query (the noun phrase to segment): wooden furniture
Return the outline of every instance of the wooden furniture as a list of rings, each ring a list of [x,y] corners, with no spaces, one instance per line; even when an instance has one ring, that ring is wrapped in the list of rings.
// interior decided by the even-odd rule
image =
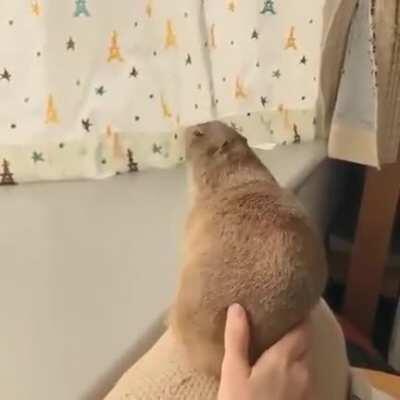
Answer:
[[[395,376],[387,374],[380,372],[368,370],[359,370],[361,374],[365,376],[367,380],[371,383],[371,385],[380,390],[392,396],[397,399],[400,399],[400,377]]]
[[[387,258],[390,246],[392,233],[400,195],[400,159],[397,163],[385,165],[380,171],[369,167],[367,171],[362,202],[359,215],[357,231],[347,279],[347,287],[343,313],[357,328],[370,337],[372,332]]]
[[[400,158],[397,163],[386,165],[379,171],[372,168],[368,168],[358,225],[348,277],[344,311],[345,315],[365,333],[370,335],[373,327],[385,264],[387,258],[400,190]],[[377,74],[378,100],[378,119],[377,152],[382,160],[395,160],[400,127],[400,37],[399,33],[400,19],[400,0],[379,0],[374,2],[372,13],[374,18],[374,44],[378,70]]]

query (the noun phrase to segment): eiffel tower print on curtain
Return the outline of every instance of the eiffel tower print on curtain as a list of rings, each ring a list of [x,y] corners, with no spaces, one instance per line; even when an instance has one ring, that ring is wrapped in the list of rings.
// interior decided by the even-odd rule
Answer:
[[[265,2],[262,12],[261,10],[261,14],[265,14],[269,13],[275,15],[276,13],[275,9],[274,2],[273,0],[265,0]]]
[[[2,167],[2,171],[0,174],[0,186],[3,185],[16,185],[16,183],[13,177],[13,174],[10,169],[10,162],[5,159],[3,159]]]

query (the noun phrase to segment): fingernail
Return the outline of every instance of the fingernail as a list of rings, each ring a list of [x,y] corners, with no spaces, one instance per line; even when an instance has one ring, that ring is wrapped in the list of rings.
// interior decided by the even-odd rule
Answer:
[[[241,305],[239,304],[234,304],[230,306],[229,311],[229,312],[232,317],[240,319],[244,317],[244,311]]]

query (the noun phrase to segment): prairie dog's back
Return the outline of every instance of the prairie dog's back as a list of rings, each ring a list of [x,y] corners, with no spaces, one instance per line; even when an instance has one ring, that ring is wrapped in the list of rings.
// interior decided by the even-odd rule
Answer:
[[[203,132],[189,131],[188,150],[195,189],[192,208],[187,221],[184,248],[184,263],[175,304],[171,313],[171,326],[177,336],[187,349],[189,358],[200,369],[218,376],[224,351],[223,338],[226,310],[231,303],[240,302],[248,312],[253,331],[251,354],[253,361],[264,350],[300,322],[318,301],[326,282],[326,262],[322,244],[319,240],[307,216],[292,194],[280,188],[270,173],[254,154],[240,135],[225,125],[217,123],[202,128]]]

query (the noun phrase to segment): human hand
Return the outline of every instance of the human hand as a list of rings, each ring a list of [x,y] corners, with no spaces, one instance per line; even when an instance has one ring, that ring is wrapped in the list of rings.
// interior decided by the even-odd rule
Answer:
[[[229,308],[227,317],[225,333],[225,354],[222,366],[220,387],[218,396],[218,400],[310,400],[312,391],[312,384],[310,362],[311,329],[309,321],[304,323],[295,329],[274,345],[263,354],[252,368],[249,364],[248,350],[250,337],[248,321],[244,310],[240,305],[236,304]]]

